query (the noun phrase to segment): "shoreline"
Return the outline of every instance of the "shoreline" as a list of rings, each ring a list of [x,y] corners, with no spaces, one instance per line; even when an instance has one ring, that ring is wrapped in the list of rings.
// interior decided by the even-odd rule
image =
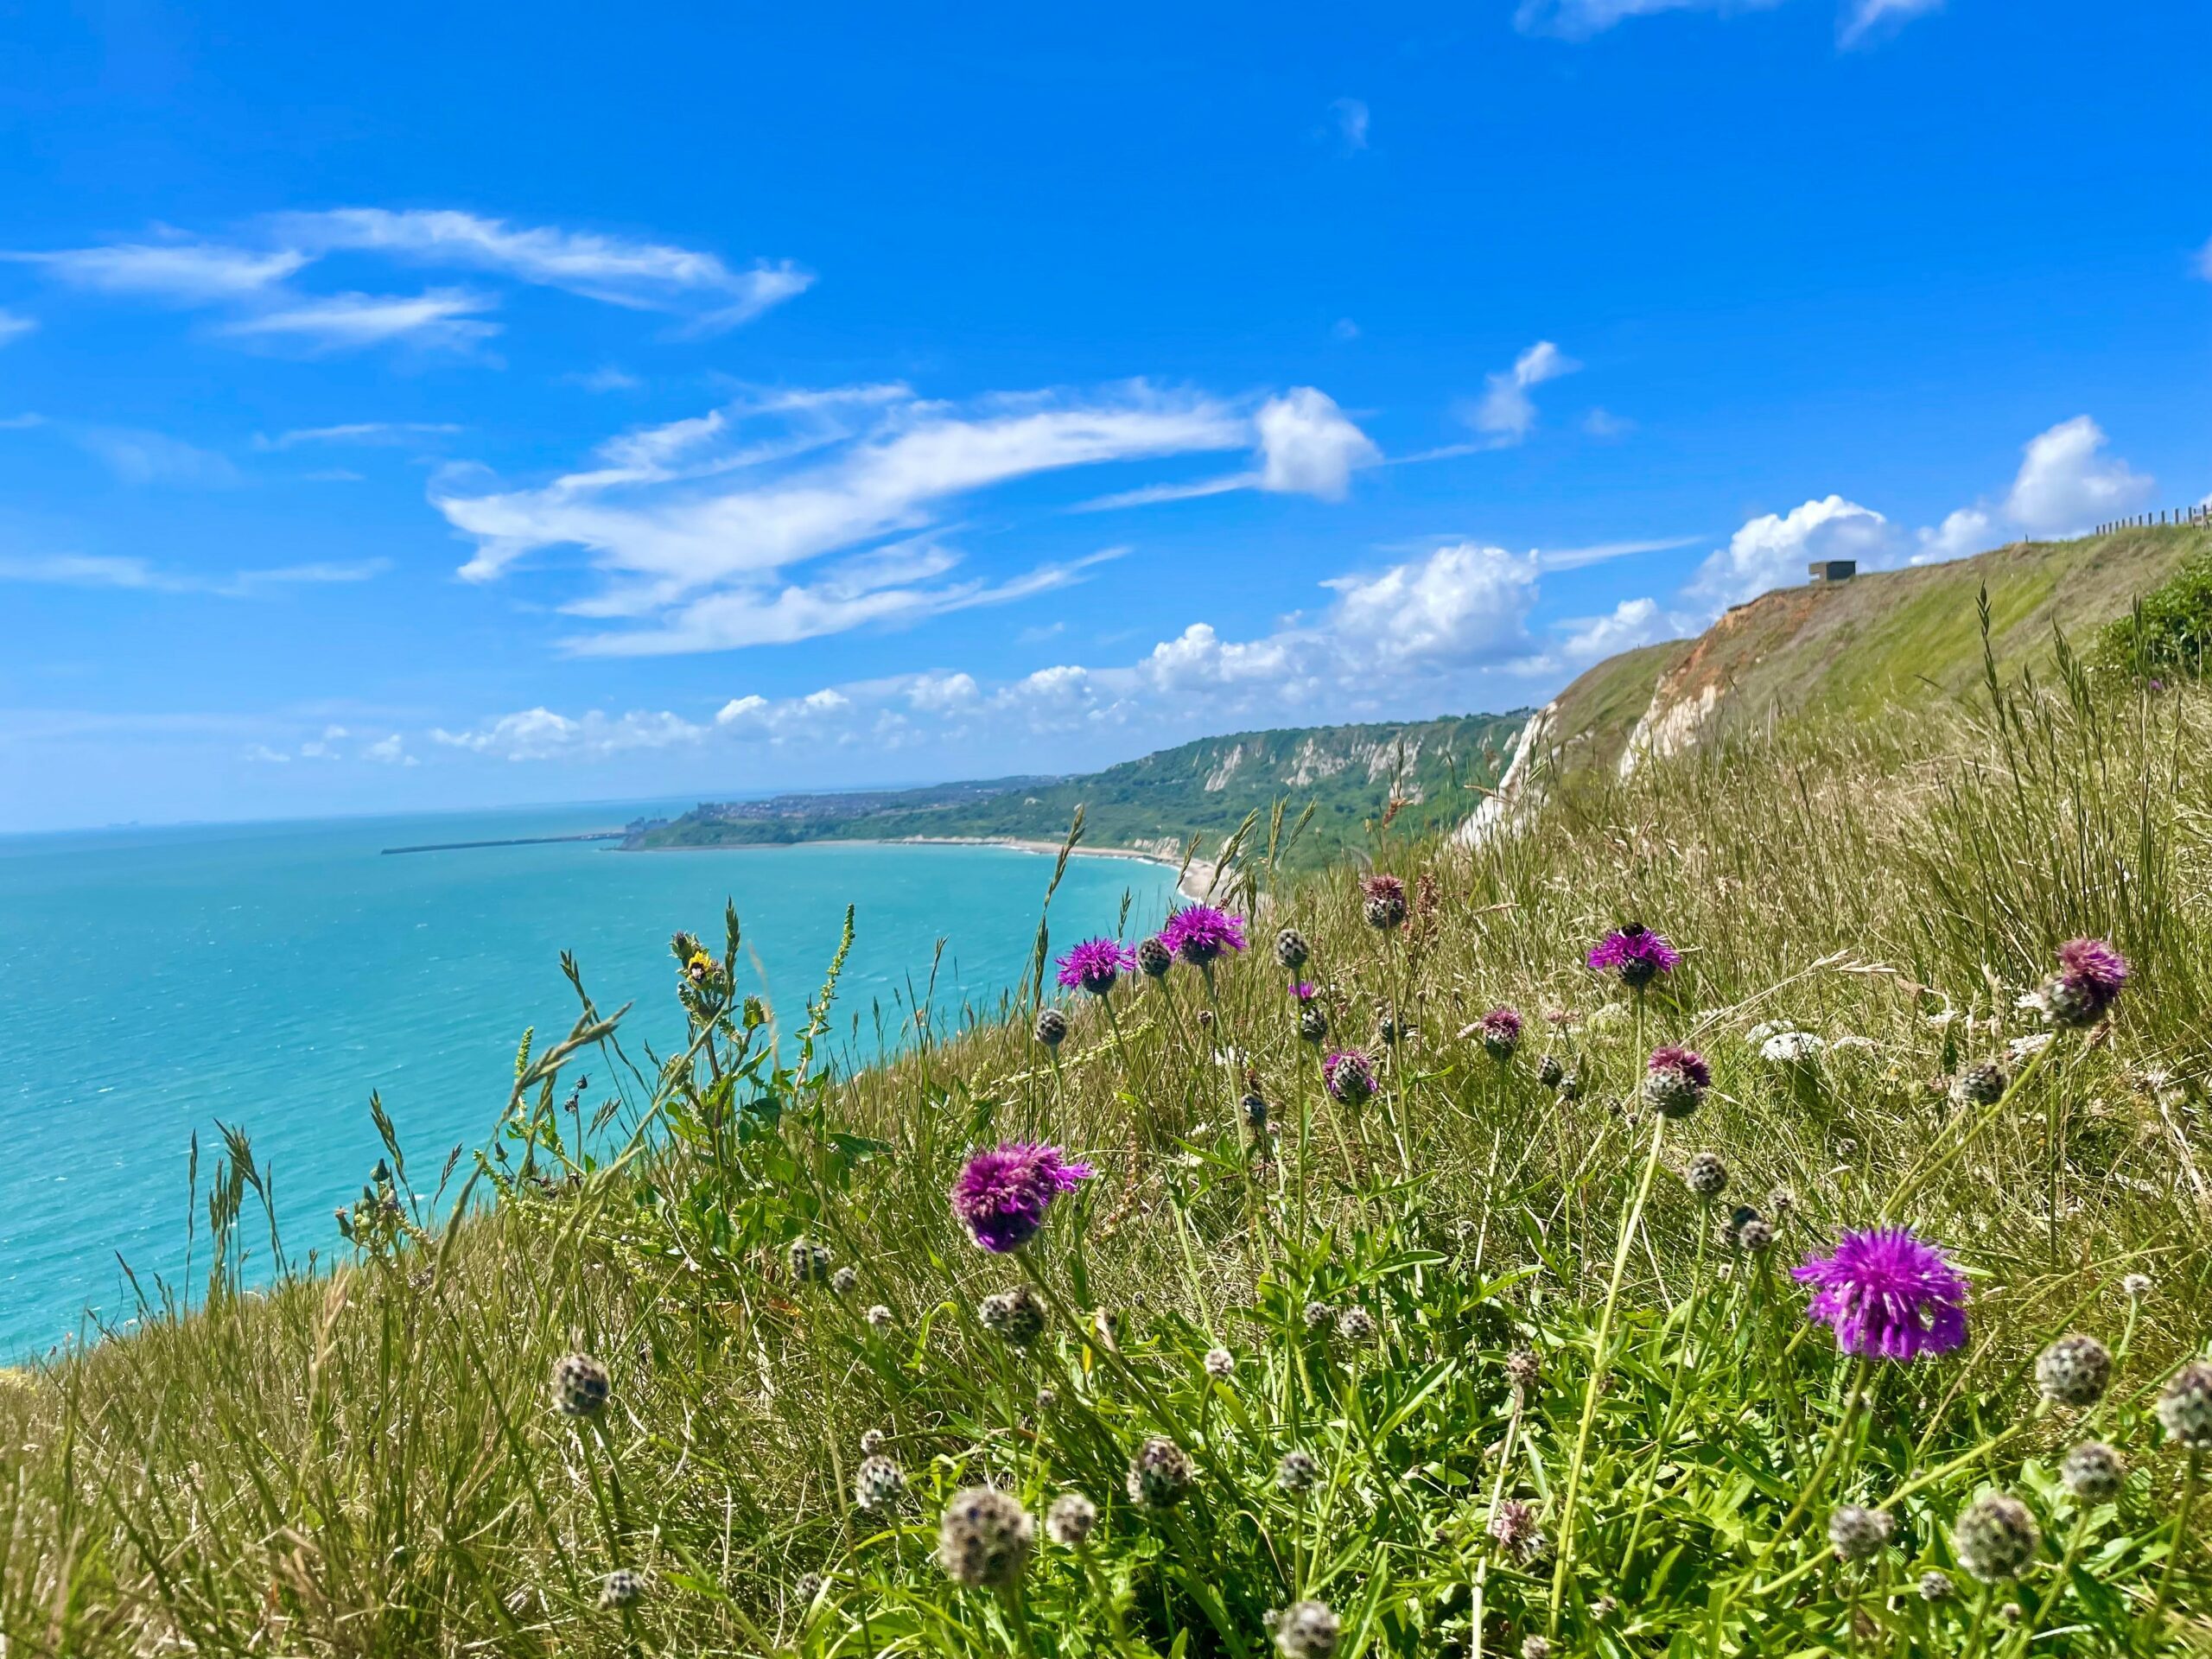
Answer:
[[[658,853],[716,853],[755,851],[820,845],[898,847],[990,847],[1057,858],[1064,843],[1059,841],[1007,836],[993,836],[817,837],[801,842],[742,843],[716,846],[671,846],[620,849]],[[1182,868],[1181,860],[1135,848],[1077,846],[1071,850],[1071,856],[1128,860],[1148,863],[1172,870]],[[1192,902],[1202,902],[1216,872],[1212,863],[1193,857],[1176,888],[1178,897]]]

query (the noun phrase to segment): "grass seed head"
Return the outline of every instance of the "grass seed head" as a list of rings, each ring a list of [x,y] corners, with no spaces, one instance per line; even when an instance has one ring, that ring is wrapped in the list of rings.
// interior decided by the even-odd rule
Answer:
[[[2169,1381],[2156,1403],[2156,1414],[2169,1438],[2193,1452],[2212,1452],[2212,1365],[2197,1360],[2182,1367]]]
[[[1036,1343],[1046,1329],[1046,1310],[1041,1300],[1032,1287],[1024,1282],[983,1298],[977,1306],[977,1318],[983,1327],[1015,1346],[1026,1348]]]
[[[1146,1439],[1129,1464],[1126,1483],[1130,1499],[1146,1507],[1163,1510],[1174,1506],[1185,1496],[1195,1479],[1196,1469],[1188,1453],[1172,1439],[1157,1435]]]
[[[2101,1441],[2084,1441],[2070,1449],[2063,1461],[2060,1472],[2063,1484],[2074,1497],[2090,1506],[2107,1503],[2117,1497],[2126,1483],[2126,1465],[2115,1448]]]
[[[2038,1389],[2046,1399],[2058,1404],[2081,1408],[2094,1406],[2105,1394],[2112,1371],[2112,1356],[2103,1343],[2086,1335],[2069,1335],[2050,1344],[2039,1356],[2034,1367]]]
[[[551,1394],[556,1408],[567,1416],[594,1417],[607,1405],[611,1393],[611,1379],[605,1365],[590,1355],[575,1351],[556,1362],[551,1373]]]
[[[1304,1599],[1282,1611],[1274,1623],[1274,1643],[1283,1659],[1331,1659],[1339,1642],[1340,1623],[1337,1616],[1324,1602]]]
[[[787,1249],[791,1271],[794,1282],[800,1284],[826,1284],[831,1281],[831,1252],[827,1246],[811,1238],[802,1236],[792,1241]]]
[[[1685,1181],[1690,1192],[1701,1200],[1708,1203],[1718,1198],[1727,1187],[1729,1176],[1726,1164],[1718,1154],[1709,1152],[1700,1152],[1691,1158],[1685,1171]]]
[[[1046,1529],[1049,1539],[1065,1548],[1079,1549],[1087,1543],[1097,1522],[1098,1508],[1088,1497],[1079,1492],[1067,1491],[1056,1497],[1046,1511]]]
[[[870,1511],[888,1509],[895,1505],[906,1491],[907,1479],[902,1468],[891,1458],[878,1453],[865,1458],[855,1475],[854,1500],[858,1508]]]
[[[1873,1559],[1887,1546],[1893,1527],[1891,1517],[1885,1512],[1854,1505],[1842,1505],[1832,1513],[1827,1534],[1837,1556],[1845,1561],[1861,1561]]]
[[[2041,1543],[2040,1528],[2026,1505],[2009,1494],[1990,1493],[1975,1501],[1957,1519],[1953,1530],[1953,1548],[1961,1567],[1979,1581],[1993,1583],[2018,1577],[2037,1555]]]
[[[1034,1520],[1016,1498],[993,1486],[975,1486],[955,1494],[941,1518],[937,1559],[942,1571],[954,1582],[978,1587],[1005,1588],[1018,1581],[1026,1568],[1034,1541]]]
[[[1961,1072],[1953,1087],[1954,1096],[1963,1103],[1989,1105],[2002,1098],[2010,1084],[2010,1078],[2003,1067],[1993,1062],[1982,1062],[1969,1066]]]

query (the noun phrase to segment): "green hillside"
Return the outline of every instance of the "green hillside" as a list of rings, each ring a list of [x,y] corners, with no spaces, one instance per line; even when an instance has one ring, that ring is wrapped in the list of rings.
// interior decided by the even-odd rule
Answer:
[[[1547,741],[1557,777],[1617,767],[1632,739],[1656,734],[1659,752],[1670,753],[1785,714],[1814,713],[1871,718],[1893,707],[1948,702],[1980,685],[1984,671],[1976,598],[1988,590],[1992,641],[2000,673],[2045,672],[2051,661],[2054,627],[2082,645],[2182,569],[2212,555],[2212,527],[2139,527],[2067,542],[2018,543],[1955,563],[1866,574],[1841,585],[1807,584],[1776,590],[1727,612],[1702,636],[1625,653],[1594,666],[1559,696]]]
[[[1179,851],[1195,834],[1214,847],[1255,810],[1266,816],[1282,800],[1292,821],[1310,804],[1313,816],[1286,860],[1298,868],[1324,863],[1356,842],[1398,800],[1395,826],[1414,835],[1459,821],[1497,780],[1525,717],[1518,714],[1240,733],[1193,741],[1092,773],[1056,779],[1020,779],[909,791],[781,798],[766,802],[709,804],[632,838],[633,849],[776,844],[828,839],[892,840],[918,837],[1058,838],[1079,805],[1085,812],[1087,844],[1166,853]]]

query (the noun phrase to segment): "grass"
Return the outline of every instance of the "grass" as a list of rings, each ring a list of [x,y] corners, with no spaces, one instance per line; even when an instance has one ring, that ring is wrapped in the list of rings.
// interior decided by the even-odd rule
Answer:
[[[1349,869],[1286,877],[1255,836],[1223,873],[1217,899],[1252,919],[1253,950],[1091,998],[1070,994],[1065,1042],[907,1005],[898,1057],[867,1069],[834,1063],[835,988],[780,1022],[746,995],[735,919],[675,989],[692,1014],[685,1053],[634,1052],[588,990],[564,1040],[525,1043],[498,1139],[472,1166],[372,1179],[348,1220],[356,1259],[325,1278],[270,1270],[249,1145],[226,1147],[191,1290],[151,1286],[138,1327],[0,1389],[0,1629],[16,1654],[1219,1654],[1281,1647],[1338,1654],[2153,1654],[2212,1645],[2212,1590],[2196,1459],[2158,1427],[2153,1404],[2206,1338],[2206,1078],[2212,1064],[2212,701],[2100,687],[2067,657],[2038,690],[1991,680],[1974,712],[1792,724],[1551,802],[1523,831],[1468,849],[1384,831],[1364,850],[1411,893],[1403,928],[1372,928]],[[1942,1244],[1972,1283],[1965,1346],[1906,1365],[1840,1355],[1789,1268],[1883,1218]],[[978,1251],[945,1201],[972,1148],[1049,1139],[1097,1167],[1015,1255]],[[956,1585],[936,1562],[940,1516],[982,1484],[1036,1516],[1073,1491],[1099,1511],[1080,1548],[1037,1535],[1024,1570],[999,1584]],[[2075,935],[2110,938],[2134,968],[2110,1020],[2051,1033],[2018,1002]],[[1663,930],[1685,959],[1639,1000],[1582,965],[1591,942],[1631,918]],[[2020,1500],[2035,1532],[2013,1577],[1964,1571],[1954,1529],[1992,1493]],[[2104,1342],[2114,1375],[2093,1406],[2038,1395],[2036,1356],[2067,1332]],[[1662,1041],[1700,1049],[1713,1084],[1694,1116],[1667,1119],[1641,1103],[1645,1054]],[[1271,942],[1286,925],[1305,936],[1331,1039],[1303,1042]],[[2116,1496],[2079,1499],[2057,1478],[2067,1449],[2091,1437],[2118,1447],[2128,1472]],[[553,1410],[547,1379],[572,1351],[605,1363],[612,1398],[595,1414]],[[1367,1048],[1382,1086],[1355,1109],[1321,1088],[1322,1047]],[[864,1454],[892,1458],[903,1490],[874,1509],[854,1499]],[[1510,1056],[1463,1033],[1501,1004],[1528,1015]],[[1992,1060],[2009,1075],[1995,1103],[1961,1103],[1961,1074]],[[988,1297],[1027,1287],[1043,1333],[1017,1334]],[[1154,1436],[1189,1455],[1153,1454],[1152,1505],[1131,1497],[1131,1459]],[[1717,1199],[1685,1183],[1697,1153],[1726,1166]],[[1777,1029],[1816,1036],[1812,1058],[1768,1058]],[[1876,1548],[1840,1560],[1829,1527]]]

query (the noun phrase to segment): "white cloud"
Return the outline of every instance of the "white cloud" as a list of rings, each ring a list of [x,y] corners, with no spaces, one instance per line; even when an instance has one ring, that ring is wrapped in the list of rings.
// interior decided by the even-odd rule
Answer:
[[[36,328],[36,320],[0,307],[0,346],[4,346]]]
[[[1631,418],[1618,416],[1601,407],[1594,407],[1586,413],[1582,423],[1582,429],[1589,435],[1603,439],[1622,436],[1635,430],[1637,423]]]
[[[308,299],[233,320],[219,331],[230,336],[258,340],[296,343],[313,352],[351,350],[401,340],[425,348],[467,351],[499,332],[498,325],[476,320],[476,315],[496,306],[496,297],[456,289],[439,289],[410,296],[346,293]]]
[[[1833,494],[1822,499],[1808,500],[1786,515],[1765,514],[1749,520],[1735,533],[1728,547],[1711,553],[1684,591],[1684,597],[1713,613],[1779,587],[1802,583],[1811,560],[1836,558],[1853,559],[1870,567],[1889,563],[1895,544],[1890,522],[1881,514]]]
[[[1258,487],[1268,492],[1303,493],[1330,500],[1342,499],[1347,493],[1351,472],[1380,460],[1380,451],[1327,396],[1313,387],[1299,387],[1263,404],[1254,420],[1260,437],[1261,466]]]
[[[72,440],[105,465],[118,480],[131,486],[177,486],[191,487],[221,487],[237,484],[240,474],[226,457],[157,432],[113,427],[89,427],[71,430]]]
[[[1338,137],[1346,152],[1365,150],[1369,146],[1370,113],[1368,106],[1363,100],[1351,98],[1341,98],[1332,101],[1330,109]]]
[[[1331,332],[1333,338],[1341,342],[1351,342],[1360,338],[1361,329],[1354,320],[1347,316],[1339,318],[1332,326]]]
[[[2087,415],[2063,422],[2031,440],[2024,448],[2023,463],[2004,505],[2007,518],[2032,536],[2054,537],[2082,531],[2097,522],[2131,512],[2149,498],[2155,481],[2132,471],[2124,461],[2101,454],[2108,442],[2102,429]]]
[[[2200,275],[2208,280],[2212,280],[2212,240],[2209,240],[2198,255],[2198,270]]]
[[[407,422],[363,422],[289,430],[274,437],[257,436],[255,448],[280,451],[307,444],[349,444],[374,445],[411,442],[422,438],[454,435],[465,429],[453,423]]]
[[[406,752],[403,738],[399,734],[394,734],[367,744],[360,751],[360,759],[374,763],[413,767],[420,764],[416,757]]]
[[[1325,583],[1339,594],[1331,625],[1353,654],[1370,652],[1386,664],[1493,662],[1529,651],[1527,617],[1535,598],[1538,563],[1535,555],[1514,556],[1499,548],[1464,543],[1435,550],[1426,560],[1397,565],[1373,577],[1340,577]]]
[[[1212,625],[1196,621],[1131,662],[1102,667],[1062,663],[993,687],[963,671],[940,671],[823,689],[802,697],[737,696],[702,722],[671,712],[566,717],[539,707],[466,729],[430,734],[445,746],[518,760],[596,760],[628,750],[722,740],[787,744],[911,744],[988,731],[1004,740],[1108,728],[1150,731],[1203,709],[1210,729],[1243,720],[1280,725],[1302,717],[1342,719],[1449,705],[1483,706],[1484,675],[1541,673],[1550,665],[1527,626],[1536,594],[1535,558],[1465,543],[1441,548],[1376,573],[1346,575],[1324,584],[1335,596],[1320,614],[1250,639],[1225,639]]]
[[[4,257],[40,266],[67,284],[107,294],[148,298],[188,307],[247,299],[277,287],[310,262],[308,255],[294,250],[259,251],[211,244],[179,242],[168,244],[126,244],[45,253],[16,253]]]
[[[1619,601],[1611,613],[1600,616],[1571,620],[1561,625],[1567,634],[1560,647],[1560,655],[1570,663],[1586,664],[1672,637],[1686,630],[1650,597],[1640,597]]]
[[[601,759],[628,751],[665,749],[699,742],[709,729],[668,713],[632,712],[613,718],[596,709],[577,718],[565,717],[541,706],[501,717],[474,731],[455,732],[434,728],[429,737],[438,744],[518,761],[574,757]]]
[[[302,741],[298,747],[302,758],[336,760],[341,758],[335,746],[350,735],[346,727],[333,724],[326,727],[319,738]]]
[[[1490,375],[1485,394],[1472,411],[1471,420],[1476,429],[1504,444],[1518,443],[1525,438],[1535,423],[1536,410],[1529,390],[1547,381],[1576,372],[1581,365],[1564,355],[1553,341],[1540,340],[1520,354],[1510,370]]]
[[[276,223],[280,237],[308,250],[375,251],[439,266],[485,269],[619,306],[690,314],[702,328],[731,327],[805,290],[814,278],[788,262],[760,264],[734,270],[716,255],[664,244],[549,227],[519,226],[459,211],[351,208],[281,217]]]
[[[1840,28],[1840,41],[1847,49],[1902,26],[1916,17],[1931,13],[1941,7],[1943,0],[1850,0]]]
[[[582,547],[607,579],[597,593],[568,608],[576,615],[649,619],[658,626],[589,636],[572,646],[592,655],[709,650],[789,639],[1022,597],[1066,584],[1100,556],[1044,565],[1004,581],[942,582],[961,556],[927,536],[953,500],[1023,478],[1101,463],[1230,448],[1245,441],[1249,426],[1214,400],[1131,384],[1086,397],[1048,392],[988,398],[966,409],[924,401],[902,386],[865,386],[741,401],[702,416],[633,432],[601,447],[597,466],[532,488],[468,494],[451,478],[434,491],[433,502],[478,548],[461,572],[467,580],[492,581],[543,549]],[[785,572],[832,555],[846,562],[798,582]]]
[[[1917,533],[1918,548],[1910,562],[1915,564],[1942,563],[1978,553],[1996,544],[1991,515],[1979,507],[1955,509],[1936,529],[1922,528]]]

